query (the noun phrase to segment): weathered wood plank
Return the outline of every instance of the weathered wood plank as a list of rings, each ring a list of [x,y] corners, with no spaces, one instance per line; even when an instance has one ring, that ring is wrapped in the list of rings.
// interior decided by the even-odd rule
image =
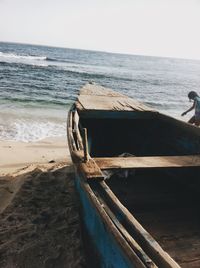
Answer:
[[[78,94],[82,95],[86,95],[103,96],[108,96],[112,97],[110,96],[120,97],[125,96],[117,92],[112,90],[99,85],[97,85],[93,83],[89,83],[87,84],[80,89],[80,93]]]
[[[94,159],[98,166],[102,169],[114,169],[118,168],[122,169],[133,168],[148,168],[177,167],[193,167],[200,166],[200,155],[192,155],[188,156],[160,156],[138,157],[127,157],[123,158],[123,157],[101,158],[94,158]]]
[[[79,116],[76,110],[74,113],[73,119],[74,125],[74,130],[76,134],[78,145],[80,150],[83,150],[83,144],[81,135],[79,129]]]
[[[139,103],[131,99],[122,97],[118,97],[98,96],[86,96],[80,95],[78,99],[80,103],[81,103],[85,110],[103,110],[130,111],[141,111],[146,110],[144,106],[139,104]]]
[[[102,173],[100,169],[93,159],[90,158],[87,162],[80,163],[79,166],[79,167],[85,178],[86,179],[96,179],[103,180],[104,178]]]
[[[78,97],[77,105],[77,109],[81,111],[84,110],[91,110],[122,111],[153,111],[152,109],[127,96],[121,94],[106,88],[102,87],[92,84],[88,84],[80,90],[80,93]]]
[[[69,127],[68,129],[69,131],[68,135],[69,135],[70,144],[72,148],[72,150],[76,150],[77,148],[76,149],[76,144],[74,140],[74,138],[72,132],[72,128]]]
[[[79,163],[84,161],[84,151],[82,150],[72,150],[71,152],[71,156],[73,160],[74,163]]]
[[[84,162],[87,162],[89,160],[88,145],[87,133],[87,129],[85,128],[83,128],[83,141],[84,155]]]

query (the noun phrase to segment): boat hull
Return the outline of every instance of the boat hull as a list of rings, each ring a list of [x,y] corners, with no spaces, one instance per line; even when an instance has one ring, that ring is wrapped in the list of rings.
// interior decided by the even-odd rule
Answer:
[[[80,209],[83,241],[89,267],[149,267],[178,268],[182,261],[176,256],[170,246],[165,252],[166,241],[162,242],[159,235],[156,239],[151,234],[156,234],[157,230],[154,225],[154,215],[161,207],[159,201],[157,210],[155,208],[156,201],[164,198],[163,209],[173,202],[173,186],[177,181],[177,191],[180,187],[180,195],[183,194],[184,182],[181,177],[185,174],[187,184],[192,172],[195,181],[195,174],[200,174],[200,146],[199,142],[200,134],[199,129],[149,109],[125,96],[109,90],[87,85],[81,90],[77,100],[72,107],[68,115],[68,123],[67,127],[69,148],[75,169],[75,184],[80,200]],[[157,195],[158,184],[155,179],[155,174],[159,182],[171,179],[171,184],[169,188],[169,198],[165,190],[162,197],[159,190]],[[151,208],[153,212],[152,223],[145,224],[145,208],[148,214]],[[149,197],[146,193],[151,190]],[[146,205],[145,198],[149,198]],[[137,182],[141,182],[136,188]],[[150,201],[154,203],[149,205]],[[163,231],[161,227],[161,236]]]
[[[83,239],[84,247],[86,254],[87,262],[90,267],[108,267],[123,268],[136,267],[128,258],[121,248],[103,220],[87,192],[84,188],[84,180],[76,170],[75,175],[75,183],[77,191],[79,195],[80,201],[80,209],[81,221],[82,227],[81,225]]]

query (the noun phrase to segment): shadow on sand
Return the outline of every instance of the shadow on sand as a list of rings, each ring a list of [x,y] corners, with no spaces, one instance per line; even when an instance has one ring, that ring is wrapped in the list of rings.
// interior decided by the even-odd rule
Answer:
[[[80,221],[78,211],[78,200],[74,189],[73,170],[72,166],[63,165],[56,168],[52,166],[44,170],[37,168],[19,175],[0,178],[0,200],[2,204],[1,208],[0,223],[0,267],[5,268],[23,267],[34,268],[39,267],[44,268],[81,267],[85,267],[85,262],[80,237]]]

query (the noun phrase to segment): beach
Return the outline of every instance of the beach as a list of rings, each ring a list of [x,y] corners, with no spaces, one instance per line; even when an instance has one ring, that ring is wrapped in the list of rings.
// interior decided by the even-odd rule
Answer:
[[[36,142],[32,142],[26,143],[28,142],[10,141],[0,141],[0,151],[3,152],[0,156],[0,174],[3,175],[13,172],[31,165],[34,165],[51,162],[49,161],[56,162],[62,161],[69,162],[70,160],[69,153],[67,145],[67,137],[54,137],[48,138]]]
[[[30,143],[11,141],[0,141],[1,156],[0,177],[0,225],[0,267],[4,268],[25,267],[85,267],[84,257],[80,235],[80,221],[78,211],[79,204],[74,185],[74,175],[67,145],[66,137],[62,138],[52,138]]]
[[[53,47],[0,42],[0,183],[0,267],[4,268],[27,267],[46,267],[85,267],[84,252],[82,246],[80,232],[79,204],[74,185],[74,174],[67,143],[66,130],[67,113],[76,99],[80,88],[87,83],[91,81],[138,100],[154,109],[180,119],[180,114],[190,106],[187,97],[188,90],[199,90],[199,83],[200,61],[143,56]],[[188,120],[190,115],[182,119]]]

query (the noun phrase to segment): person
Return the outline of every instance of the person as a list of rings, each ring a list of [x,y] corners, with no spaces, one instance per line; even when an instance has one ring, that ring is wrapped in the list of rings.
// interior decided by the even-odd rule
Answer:
[[[192,99],[193,103],[192,107],[191,107],[186,111],[182,113],[182,116],[186,115],[186,114],[194,109],[195,111],[194,117],[193,115],[188,122],[188,123],[192,124],[196,124],[194,125],[199,126],[200,124],[200,98],[198,94],[194,91],[192,91],[188,93],[188,97],[191,102]]]

